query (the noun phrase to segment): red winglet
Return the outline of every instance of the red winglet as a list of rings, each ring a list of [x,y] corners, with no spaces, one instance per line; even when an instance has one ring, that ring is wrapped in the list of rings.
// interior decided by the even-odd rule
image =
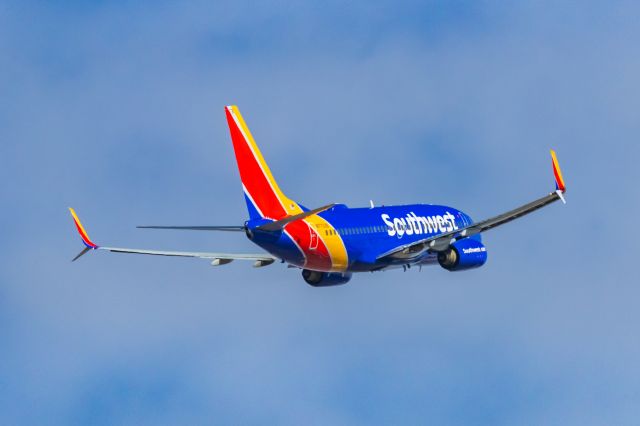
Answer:
[[[552,159],[552,163],[554,174],[556,186],[556,190],[558,190],[565,194],[566,188],[562,175],[560,167],[557,160],[556,154],[554,150],[550,150],[551,155]]]
[[[92,249],[97,249],[99,246],[92,242],[81,223],[73,208],[69,208],[71,214],[78,232],[80,235],[83,242],[87,248]]]

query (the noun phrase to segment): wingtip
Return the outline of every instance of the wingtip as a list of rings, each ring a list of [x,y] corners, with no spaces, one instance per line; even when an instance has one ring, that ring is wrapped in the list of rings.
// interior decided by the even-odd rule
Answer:
[[[550,149],[550,153],[552,158],[552,164],[554,175],[555,182],[556,186],[556,190],[562,193],[566,193],[566,186],[562,174],[557,158],[556,153],[553,149]]]
[[[92,241],[89,237],[81,222],[73,208],[69,207],[70,212],[75,225],[78,232],[84,245],[89,249],[96,249],[100,247]]]

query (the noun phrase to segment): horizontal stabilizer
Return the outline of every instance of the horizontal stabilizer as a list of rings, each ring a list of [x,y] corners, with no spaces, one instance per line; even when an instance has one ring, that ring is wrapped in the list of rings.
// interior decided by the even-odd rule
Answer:
[[[220,231],[243,232],[246,230],[245,226],[138,226],[135,228],[144,229],[159,229],[182,230],[209,231]]]
[[[336,204],[330,204],[325,206],[312,210],[283,218],[283,219],[268,223],[257,227],[256,230],[265,231],[277,231],[281,230],[288,224],[295,221],[303,219],[329,209]]]

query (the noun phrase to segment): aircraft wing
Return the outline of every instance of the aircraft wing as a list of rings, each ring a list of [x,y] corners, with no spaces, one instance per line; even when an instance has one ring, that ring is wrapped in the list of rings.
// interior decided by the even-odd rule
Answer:
[[[92,242],[80,221],[74,210],[70,207],[70,211],[76,227],[85,247],[72,261],[76,260],[83,255],[92,250],[104,250],[119,253],[127,253],[166,256],[179,257],[188,257],[206,259],[212,260],[211,264],[215,266],[229,263],[235,260],[243,260],[254,261],[253,267],[259,267],[268,265],[275,262],[278,258],[267,253],[261,254],[245,254],[223,253],[195,252],[167,251],[125,248],[109,247],[99,246]]]
[[[459,240],[464,239],[504,224],[533,212],[558,200],[565,202],[564,195],[566,189],[559,165],[554,151],[551,149],[552,163],[556,185],[556,191],[549,194],[536,200],[499,215],[480,221],[460,229],[437,235],[408,244],[397,247],[378,256],[377,260],[388,257],[400,259],[407,259],[416,258],[427,250],[435,252],[445,251],[452,244]]]

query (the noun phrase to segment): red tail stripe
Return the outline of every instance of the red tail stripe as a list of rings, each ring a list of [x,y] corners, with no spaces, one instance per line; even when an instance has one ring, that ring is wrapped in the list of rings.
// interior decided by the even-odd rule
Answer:
[[[287,214],[282,205],[250,147],[243,134],[230,112],[226,109],[226,114],[242,183],[247,191],[264,216],[279,220]]]

